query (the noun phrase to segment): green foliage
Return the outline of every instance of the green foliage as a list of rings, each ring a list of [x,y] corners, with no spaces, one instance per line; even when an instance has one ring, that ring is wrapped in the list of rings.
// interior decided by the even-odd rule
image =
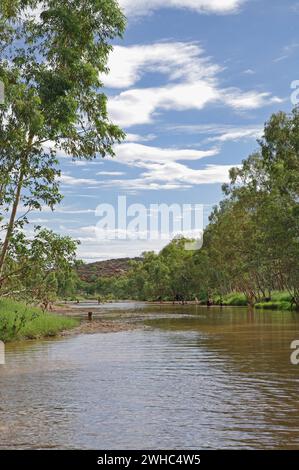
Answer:
[[[285,292],[273,292],[271,296],[271,300],[269,300],[266,302],[260,302],[255,305],[256,309],[287,310],[292,310],[294,302],[292,302],[292,297],[289,293]]]
[[[107,72],[107,59],[112,48],[111,41],[124,33],[125,19],[115,0],[43,0],[41,14],[36,14],[42,3],[35,0],[2,0],[0,4],[0,79],[5,85],[5,101],[0,107],[0,220],[7,219],[0,227],[3,235],[0,246],[0,290],[2,286],[2,276],[6,266],[9,251],[14,239],[15,230],[25,225],[29,211],[39,210],[45,205],[53,209],[62,197],[59,191],[59,170],[57,154],[63,153],[73,158],[89,159],[114,155],[113,145],[123,139],[124,133],[110,121],[107,112],[107,99],[102,90],[101,75]],[[24,208],[24,213],[17,219],[20,202]]]
[[[73,267],[75,262],[77,243],[70,238],[58,235],[47,229],[37,229],[34,238],[30,240],[26,238],[22,232],[19,232],[14,235],[13,242],[10,247],[6,264],[1,279],[2,288],[1,292],[2,296],[8,295],[15,298],[27,300],[33,302],[40,303],[45,309],[60,295],[73,291],[77,278],[74,273]]]
[[[240,293],[233,293],[225,295],[223,297],[219,296],[214,297],[213,300],[215,304],[219,305],[221,304],[225,306],[247,306],[248,301],[245,295]]]
[[[204,232],[204,244],[202,249],[193,253],[184,250],[184,240],[174,240],[157,255],[153,253],[145,253],[141,263],[134,264],[126,280],[127,295],[131,298],[143,300],[199,300],[234,305],[255,305],[259,308],[299,308],[299,109],[295,109],[290,115],[279,113],[272,116],[265,126],[263,137],[260,141],[258,151],[246,159],[240,167],[231,169],[230,184],[224,186],[225,199],[212,212],[209,223]]]
[[[75,320],[61,316],[43,313],[40,309],[7,299],[0,299],[0,340],[6,342],[21,339],[32,339],[49,336],[53,336],[61,331],[75,327],[79,323]]]
[[[282,302],[274,302],[269,301],[271,302],[259,302],[255,304],[255,308],[259,309],[270,310],[292,310],[292,306],[291,302],[282,301]]]
[[[251,303],[259,303],[274,290],[287,290],[293,300],[293,304],[299,307],[299,211],[298,199],[299,195],[299,112],[296,108],[291,115],[280,113],[273,115],[265,127],[264,136],[260,143],[260,151],[253,155],[243,162],[242,167],[231,170],[231,184],[224,188],[228,198],[228,210],[216,218],[216,226],[227,220],[226,231],[234,241],[233,245],[234,249],[229,251],[232,266],[241,268],[229,273],[235,288],[244,292]],[[234,223],[239,212],[239,223]]]

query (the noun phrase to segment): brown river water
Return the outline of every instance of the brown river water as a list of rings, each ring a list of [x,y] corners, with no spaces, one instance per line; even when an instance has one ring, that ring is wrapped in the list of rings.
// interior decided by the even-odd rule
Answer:
[[[250,312],[242,308],[222,309],[191,306],[150,306],[143,304],[121,304],[104,307],[91,306],[109,319],[135,315],[142,328],[114,333],[72,336],[57,339],[10,344],[6,348],[6,366],[0,366],[0,449],[7,449],[159,449],[299,449],[299,367],[290,363],[290,343],[299,338],[299,314],[288,312]]]

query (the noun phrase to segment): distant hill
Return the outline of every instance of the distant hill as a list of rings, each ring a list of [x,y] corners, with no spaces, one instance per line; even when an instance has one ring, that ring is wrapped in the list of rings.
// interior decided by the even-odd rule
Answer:
[[[130,270],[130,261],[141,261],[141,258],[121,258],[119,259],[114,259],[86,264],[78,267],[78,273],[80,278],[86,282],[90,282],[94,276],[99,277],[117,277],[121,276],[125,274]]]

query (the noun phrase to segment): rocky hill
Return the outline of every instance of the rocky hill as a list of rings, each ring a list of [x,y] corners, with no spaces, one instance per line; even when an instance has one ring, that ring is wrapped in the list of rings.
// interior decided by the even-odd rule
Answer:
[[[88,282],[92,281],[94,277],[118,277],[123,275],[127,273],[130,268],[130,261],[140,261],[142,258],[122,258],[120,259],[114,259],[86,264],[84,264],[78,267],[78,273],[80,278],[85,281]]]

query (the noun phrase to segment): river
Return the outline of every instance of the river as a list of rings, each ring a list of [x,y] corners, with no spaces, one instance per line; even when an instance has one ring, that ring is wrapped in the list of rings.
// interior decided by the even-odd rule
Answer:
[[[122,304],[92,307],[110,318],[135,314],[139,322],[148,327],[114,333],[72,336],[53,340],[31,341],[6,345],[6,366],[0,366],[0,449],[7,449],[163,449],[271,449],[299,449],[299,367],[290,363],[290,343],[299,337],[299,315],[291,312],[249,312],[244,308],[210,309],[193,306],[149,306],[145,304]]]

